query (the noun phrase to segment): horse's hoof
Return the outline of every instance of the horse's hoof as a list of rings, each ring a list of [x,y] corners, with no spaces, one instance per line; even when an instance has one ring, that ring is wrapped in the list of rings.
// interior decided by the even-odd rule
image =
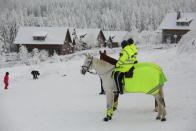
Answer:
[[[156,120],[160,120],[162,118],[158,116],[157,115]]]
[[[104,92],[100,92],[99,95],[104,95],[106,93]]]
[[[106,122],[108,121],[108,118],[106,117],[102,120]]]
[[[102,120],[106,122],[112,119],[112,117],[111,116],[107,116]]]
[[[162,118],[161,120],[162,122],[166,121],[166,118]]]

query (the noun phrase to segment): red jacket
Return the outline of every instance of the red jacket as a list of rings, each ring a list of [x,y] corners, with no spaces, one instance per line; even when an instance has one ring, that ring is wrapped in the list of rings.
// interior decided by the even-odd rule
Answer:
[[[4,79],[4,83],[8,85],[9,76],[7,75],[5,75]]]

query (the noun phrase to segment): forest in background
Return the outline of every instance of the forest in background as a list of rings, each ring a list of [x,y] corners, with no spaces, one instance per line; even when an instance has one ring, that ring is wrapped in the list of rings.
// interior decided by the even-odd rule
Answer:
[[[103,30],[122,30],[131,31],[136,29],[140,32],[145,30],[152,31],[157,29],[163,18],[166,13],[171,12],[175,12],[179,11],[186,12],[196,12],[196,0],[0,0],[0,52],[10,52],[11,46],[14,40],[19,26],[52,26],[65,27],[88,28],[99,28]]]

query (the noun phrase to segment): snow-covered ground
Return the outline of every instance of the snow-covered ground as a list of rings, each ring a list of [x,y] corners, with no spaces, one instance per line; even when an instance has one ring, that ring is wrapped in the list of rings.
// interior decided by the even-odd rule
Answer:
[[[153,112],[154,104],[154,100],[152,96],[137,93],[121,95],[119,101],[119,108],[115,113],[112,120],[108,122],[103,122],[102,119],[105,115],[106,107],[105,95],[99,95],[100,89],[100,84],[99,77],[94,75],[87,74],[83,77],[80,73],[80,67],[83,63],[84,57],[82,54],[74,55],[68,60],[61,62],[51,63],[47,62],[32,66],[18,66],[0,69],[0,80],[2,81],[6,71],[10,71],[10,83],[8,91],[3,89],[3,82],[0,83],[0,131],[111,131],[129,131],[127,130],[139,131],[196,131],[196,77],[196,53],[188,54],[184,53],[180,54],[176,53],[178,47],[174,47],[170,48],[157,49],[147,48],[139,48],[139,53],[138,58],[140,62],[154,62],[160,65],[163,69],[168,78],[168,81],[164,87],[167,115],[167,121],[163,122],[157,121],[155,118],[157,114]],[[30,71],[37,68],[41,74],[38,80],[33,80]],[[116,58],[118,57],[118,50],[112,52],[110,55]],[[98,50],[94,50],[95,55],[98,57]]]

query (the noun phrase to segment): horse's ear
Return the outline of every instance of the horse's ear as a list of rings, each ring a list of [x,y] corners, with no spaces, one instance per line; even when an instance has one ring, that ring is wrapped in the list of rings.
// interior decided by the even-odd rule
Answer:
[[[104,50],[104,54],[106,54],[106,50]]]
[[[99,51],[100,54],[103,52]]]

